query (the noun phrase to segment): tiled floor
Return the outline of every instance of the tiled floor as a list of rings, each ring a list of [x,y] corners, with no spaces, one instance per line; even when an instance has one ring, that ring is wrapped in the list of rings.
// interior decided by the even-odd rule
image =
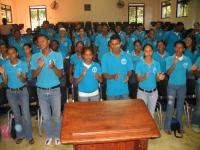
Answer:
[[[161,132],[161,137],[157,139],[151,139],[148,146],[149,146],[148,150],[200,150],[200,134],[197,134],[193,132],[191,128],[185,128],[185,132],[184,137],[180,139],[176,138],[172,135],[168,135],[162,131]],[[35,119],[35,117],[32,117],[33,127],[33,133],[35,141],[35,144],[33,145],[29,145],[27,141],[23,141],[23,143],[19,145],[16,145],[14,140],[10,139],[2,140],[0,142],[0,149],[3,150],[3,149],[6,150],[73,150],[73,149],[72,145],[63,145],[57,146],[53,144],[49,146],[44,145],[44,139],[45,141],[44,134],[41,138],[38,134],[37,126],[37,122]],[[1,117],[0,118],[0,123],[2,124],[6,122],[7,117],[5,116]]]

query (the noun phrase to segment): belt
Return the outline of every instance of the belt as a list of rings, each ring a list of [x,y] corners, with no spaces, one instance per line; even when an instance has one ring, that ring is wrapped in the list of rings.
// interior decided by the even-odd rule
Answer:
[[[140,90],[144,92],[151,93],[157,90],[157,88],[156,88],[152,90],[145,90],[139,87],[139,91]]]
[[[56,85],[58,86],[55,86],[48,88],[36,87],[43,90],[50,90],[60,87],[60,85]]]
[[[25,85],[19,88],[11,88],[7,87],[8,90],[15,91],[21,91],[27,86]]]

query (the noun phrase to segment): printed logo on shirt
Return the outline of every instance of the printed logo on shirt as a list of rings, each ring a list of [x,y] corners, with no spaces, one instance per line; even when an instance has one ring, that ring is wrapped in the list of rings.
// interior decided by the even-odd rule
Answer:
[[[50,59],[49,62],[50,65],[52,61],[53,61],[55,65],[55,60],[54,59]]]
[[[183,68],[187,69],[188,65],[188,63],[183,63]]]
[[[121,63],[122,65],[126,65],[127,63],[127,61],[124,57],[122,60],[121,58]]]
[[[93,73],[96,73],[97,71],[97,67],[93,67],[92,70]]]

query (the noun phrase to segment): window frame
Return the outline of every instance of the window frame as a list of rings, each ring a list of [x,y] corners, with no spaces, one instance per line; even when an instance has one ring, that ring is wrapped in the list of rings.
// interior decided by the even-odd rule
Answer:
[[[166,7],[170,6],[171,8],[172,9],[171,5],[172,6],[170,1],[165,1],[161,2],[161,19],[164,19],[171,18],[172,13],[171,12],[169,17],[163,17],[163,8]],[[164,6],[163,3],[166,3]]]
[[[4,10],[6,14],[6,18],[8,23],[13,23],[12,9],[11,5],[7,5],[2,3],[0,3],[1,11]],[[10,19],[12,20],[8,20],[8,10],[10,13],[11,18]],[[5,8],[2,8],[2,4],[4,7]],[[10,9],[8,8],[6,7],[10,7]],[[3,18],[3,17],[2,16],[2,18]]]
[[[189,4],[188,3],[184,3],[183,4],[184,0],[176,0],[176,18],[188,17],[189,15]],[[178,6],[179,4],[186,5],[188,5],[188,12],[187,16],[183,16],[182,14],[182,16],[178,16]]]

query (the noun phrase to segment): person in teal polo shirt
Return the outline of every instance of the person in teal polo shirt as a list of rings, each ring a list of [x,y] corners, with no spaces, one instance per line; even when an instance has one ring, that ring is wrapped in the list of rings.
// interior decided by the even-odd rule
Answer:
[[[108,52],[109,52],[108,42],[109,42],[111,35],[108,31],[108,25],[106,24],[102,24],[102,34],[98,35],[95,40],[95,49],[94,53],[95,51],[95,57],[94,55],[95,59],[97,54],[98,55],[98,59],[101,63],[102,58],[104,55],[105,54]]]
[[[39,103],[43,120],[43,123],[46,134],[46,138],[45,143],[46,145],[50,145],[52,141],[53,137],[55,141],[56,146],[60,144],[60,140],[61,120],[61,99],[60,86],[60,82],[59,78],[61,78],[63,74],[63,64],[62,55],[59,53],[52,51],[49,46],[50,45],[50,41],[46,35],[39,35],[38,38],[38,42],[40,49],[41,47],[41,52],[37,53],[32,56],[31,62],[31,66],[32,74],[33,78],[37,78],[36,87],[37,85],[37,92],[39,100]],[[54,127],[52,130],[52,116],[53,118],[54,123]]]
[[[132,73],[133,67],[133,65],[130,57],[126,52],[122,51],[121,46],[121,40],[119,36],[120,35],[112,35],[110,40],[109,43],[109,44],[111,51],[107,53],[103,56],[102,63],[102,72],[103,76],[107,81],[107,87],[106,92],[107,96],[107,100],[114,100],[129,99],[128,82],[129,79]]]
[[[74,77],[76,82],[78,85],[78,100],[81,102],[95,101],[99,101],[100,100],[99,87],[99,82],[102,82],[101,69],[100,65],[92,60],[93,58],[93,51],[91,48],[87,47],[85,47],[82,53],[83,57],[84,60],[80,63],[76,65],[74,73]]]
[[[196,104],[194,108],[194,110],[192,114],[192,128],[194,132],[199,133],[200,133],[200,57],[198,57],[195,63],[198,67],[199,68],[195,71],[194,72],[196,78],[198,79],[196,85],[195,89],[196,97]]]
[[[46,35],[49,39],[53,39],[56,33],[55,30],[49,27],[49,21],[45,21],[44,20],[43,25],[41,29],[39,34],[42,35]]]
[[[76,43],[78,41],[82,41],[85,47],[91,46],[91,42],[87,35],[86,33],[85,35],[85,30],[82,26],[79,30],[79,35],[76,37],[75,42]]]
[[[162,29],[162,26],[161,22],[156,22],[155,27],[155,39],[158,41],[163,40],[164,32]]]
[[[122,45],[122,49],[124,49],[126,44],[126,33],[122,31],[121,27],[118,23],[115,27],[115,28],[116,35],[117,33],[120,37]]]
[[[144,28],[142,23],[138,23],[136,26],[136,29],[132,34],[133,37],[137,37],[137,39],[139,39],[142,43],[145,38],[146,32],[142,29]]]
[[[135,99],[137,98],[138,83],[135,72],[137,63],[143,58],[144,54],[142,48],[142,44],[140,40],[136,40],[134,43],[134,51],[130,53],[130,55],[133,65],[133,73],[130,78],[129,81],[129,94],[130,98]]]
[[[157,101],[158,97],[157,87],[156,82],[164,79],[165,75],[161,73],[159,63],[152,58],[153,54],[153,48],[150,44],[146,44],[143,49],[144,49],[144,58],[142,59],[137,63],[135,71],[136,73],[139,84],[138,88],[137,97],[138,99],[142,99],[144,101],[148,108],[153,118],[154,118],[154,114]]]
[[[132,33],[132,26],[130,25],[128,25],[126,29],[126,49],[127,53],[132,53],[134,50],[134,43],[137,39],[137,37],[135,37]]]
[[[194,26],[195,34],[196,45],[199,49],[200,47],[200,23],[199,22],[195,22],[193,26]]]
[[[186,75],[188,71],[195,70],[197,69],[197,66],[195,65],[192,66],[192,64],[189,58],[184,55],[183,54],[185,48],[183,47],[185,46],[183,41],[177,41],[174,46],[175,48],[175,55],[166,58],[166,67],[167,73],[169,77],[167,92],[168,92],[168,100],[166,113],[166,117],[164,127],[164,129],[167,134],[171,134],[171,128],[170,126],[174,111],[175,98],[177,98],[176,117],[177,121],[180,123],[181,129],[181,133],[183,133],[182,115],[183,115],[184,108],[184,104],[186,93]]]
[[[23,140],[25,137],[29,142],[29,144],[34,144],[34,140],[32,134],[32,127],[30,114],[29,107],[29,100],[27,88],[26,86],[27,82],[27,78],[28,68],[25,62],[21,61],[18,57],[18,53],[16,48],[12,47],[11,46],[8,50],[8,54],[9,58],[3,65],[3,67],[0,67],[0,72],[2,76],[4,84],[8,85],[7,86],[7,91],[6,91],[9,104],[14,115],[15,123],[15,125],[21,128],[23,130],[16,130],[16,136],[17,136],[16,140],[16,144],[20,144]],[[21,106],[21,110],[20,112],[20,107],[18,106]]]
[[[182,22],[178,22],[175,26],[173,30],[166,32],[163,38],[165,40],[167,45],[166,46],[166,50],[171,57],[174,53],[174,45],[176,41],[182,40],[182,33],[181,33],[184,27],[183,23]]]
[[[154,52],[157,51],[157,46],[156,48],[157,44],[157,39],[155,37],[155,33],[154,29],[150,29],[148,32],[147,36],[142,42],[143,46],[147,44],[150,44],[153,48]]]
[[[10,37],[9,44],[10,47],[15,47],[17,50],[20,58],[26,57],[25,56],[23,49],[23,45],[28,42],[22,37],[21,36],[20,29],[19,31],[18,29],[14,31],[14,35],[11,39]]]

